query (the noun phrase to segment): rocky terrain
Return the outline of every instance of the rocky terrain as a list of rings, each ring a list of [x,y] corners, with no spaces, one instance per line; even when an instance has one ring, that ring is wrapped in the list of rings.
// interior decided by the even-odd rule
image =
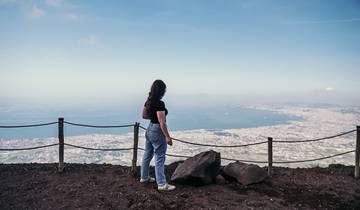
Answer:
[[[261,183],[244,186],[232,180],[201,186],[176,185],[177,190],[169,192],[158,192],[154,183],[141,184],[138,180],[139,174],[132,175],[130,167],[117,165],[102,164],[66,164],[65,170],[62,174],[57,173],[57,164],[0,164],[0,209],[131,209],[224,209],[360,209],[360,181],[353,178],[354,166],[332,165],[326,168],[299,168],[295,169],[289,168],[275,167],[273,177]],[[169,179],[179,162],[166,166],[166,173]],[[151,174],[155,171],[152,167]]]

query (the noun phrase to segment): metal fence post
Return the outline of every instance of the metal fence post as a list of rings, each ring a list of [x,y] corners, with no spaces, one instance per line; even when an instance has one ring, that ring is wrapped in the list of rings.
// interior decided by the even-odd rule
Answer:
[[[273,153],[272,155],[273,151],[272,144],[273,139],[272,137],[268,137],[268,176],[271,177],[272,175],[272,171],[273,157]]]
[[[140,125],[137,121],[134,126],[134,138],[133,151],[132,168],[132,172],[135,174],[136,173],[137,161],[138,142],[139,136],[139,127]]]
[[[360,172],[359,173],[360,151],[360,126],[356,126],[356,142],[355,159],[355,172],[354,176],[355,178],[359,178]]]
[[[64,118],[58,118],[58,129],[59,147],[59,159],[58,172],[62,172],[64,168]]]

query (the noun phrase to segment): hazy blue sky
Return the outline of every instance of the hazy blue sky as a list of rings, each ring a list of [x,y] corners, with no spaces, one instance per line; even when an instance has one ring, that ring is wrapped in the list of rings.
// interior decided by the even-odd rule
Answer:
[[[0,0],[0,97],[3,102],[11,103],[18,100],[34,103],[58,103],[61,99],[65,104],[95,102],[112,103],[144,100],[150,85],[154,79],[161,78],[167,83],[169,100],[193,100],[193,103],[208,97],[214,99],[233,101],[343,103],[360,104],[360,0],[285,0],[281,1],[263,0],[130,0],[126,1],[114,0]]]

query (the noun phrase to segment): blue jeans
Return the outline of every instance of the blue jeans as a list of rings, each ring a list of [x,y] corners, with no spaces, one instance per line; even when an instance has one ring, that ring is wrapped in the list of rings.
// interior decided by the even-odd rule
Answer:
[[[149,164],[155,153],[155,171],[156,181],[158,186],[163,186],[167,183],[164,171],[165,157],[166,152],[167,148],[167,144],[166,139],[163,133],[159,124],[152,123],[150,122],[145,134],[146,141],[145,144],[145,151],[142,162],[141,169],[141,179],[149,179]]]

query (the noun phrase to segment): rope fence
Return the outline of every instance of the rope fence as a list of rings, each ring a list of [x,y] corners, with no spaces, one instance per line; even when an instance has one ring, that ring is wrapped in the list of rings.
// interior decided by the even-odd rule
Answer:
[[[217,147],[243,147],[256,145],[263,144],[267,143],[267,141],[264,141],[247,144],[239,145],[222,145],[204,144],[191,142],[180,139],[174,138],[171,139],[182,143],[200,146]],[[314,139],[306,140],[295,140],[293,141],[287,140],[279,141],[281,140],[274,141],[272,142],[279,143],[298,143],[311,142],[325,140],[334,138],[338,137],[352,133],[356,131],[356,129],[348,131],[331,136]],[[146,130],[146,128],[142,126],[140,126],[141,129]]]
[[[193,156],[180,155],[170,154],[166,153],[166,156],[174,157],[189,158]],[[140,147],[137,148],[140,150],[145,151],[145,149]]]
[[[354,152],[356,151],[354,150],[350,150],[352,151],[342,152],[344,153],[339,153],[337,154],[324,157],[312,159],[304,160],[287,161],[275,161],[272,163],[297,163],[308,162],[312,162],[314,161],[327,159],[347,154]]]
[[[351,150],[346,152],[340,153],[333,155],[328,156],[319,158],[304,160],[286,161],[273,161],[273,163],[281,164],[290,163],[295,163],[312,162],[314,161],[328,159],[334,157],[355,152],[355,150]],[[270,162],[266,161],[249,160],[239,159],[235,159],[231,158],[221,157],[222,160],[235,161],[245,162],[250,163],[255,163],[266,164]],[[170,154],[166,153],[166,156],[175,157],[185,158],[189,158],[193,156],[182,155]],[[145,151],[145,149],[144,148],[138,147],[139,150]]]
[[[194,145],[201,146],[212,147],[229,148],[245,147],[257,145],[264,144],[268,142],[266,141],[258,142],[246,144],[238,145],[221,145],[205,144],[197,143],[186,141],[180,139],[174,138],[171,139],[182,143]]]
[[[0,126],[0,128],[20,128],[35,127],[47,126],[50,125],[56,124],[59,122],[51,122],[47,123],[37,124],[21,125],[10,125]]]
[[[16,151],[27,150],[31,150],[43,148],[55,146],[60,144],[56,143],[55,143],[53,144],[45,145],[32,147],[22,148],[14,148],[4,149],[0,148],[0,151]]]
[[[230,158],[223,158],[223,157],[220,159],[231,161],[237,161],[251,163],[258,163],[265,164],[269,162],[267,161],[263,161],[249,160],[236,159]]]
[[[92,125],[84,124],[74,123],[66,121],[63,122],[66,124],[67,124],[75,126],[83,127],[98,128],[116,128],[133,127],[134,125],[134,124],[118,125]]]
[[[118,151],[131,150],[134,148],[93,148],[81,146],[71,144],[67,143],[64,143],[64,145],[77,148],[88,150],[103,151]]]
[[[352,133],[356,131],[356,129],[353,130],[345,132],[330,136],[321,138],[314,139],[308,140],[301,140],[291,141],[285,140],[281,141],[277,140],[279,141],[274,141],[272,142],[281,143],[298,143],[309,142],[313,142],[318,141],[331,139],[345,135]]]
[[[246,147],[264,144],[268,143],[268,161],[248,160],[236,159],[223,157],[220,159],[231,161],[238,161],[250,163],[257,163],[268,164],[268,173],[271,177],[272,171],[272,164],[282,164],[299,163],[317,161],[331,158],[355,152],[355,178],[359,178],[360,172],[360,126],[357,126],[356,129],[325,137],[306,140],[296,140],[292,141],[288,140],[274,140],[269,136],[267,141],[261,141],[247,144],[231,145],[223,145],[207,144],[192,142],[176,138],[171,138],[175,141],[186,144],[205,147],[228,148],[233,148]],[[37,127],[58,124],[59,143],[25,148],[12,148],[6,149],[0,148],[0,151],[9,151],[30,150],[37,149],[59,145],[59,173],[64,169],[64,146],[74,147],[74,148],[97,151],[126,151],[133,150],[132,170],[136,170],[137,158],[137,151],[140,150],[145,151],[145,148],[138,147],[139,129],[148,130],[138,123],[121,125],[93,125],[76,123],[64,121],[64,118],[59,118],[57,122],[52,122],[39,124],[21,125],[0,125],[0,128],[18,128]],[[300,143],[313,142],[331,139],[352,133],[357,132],[356,139],[356,146],[355,150],[348,151],[323,157],[311,159],[303,160],[273,161],[273,157],[272,153],[273,149],[272,143]],[[134,142],[132,148],[94,148],[65,143],[64,140],[64,124],[75,126],[94,128],[117,128],[134,127]],[[165,154],[171,157],[189,158],[193,156],[172,154]]]
[[[145,127],[140,125],[139,128],[144,129],[142,130],[147,130],[147,128],[145,128]]]

